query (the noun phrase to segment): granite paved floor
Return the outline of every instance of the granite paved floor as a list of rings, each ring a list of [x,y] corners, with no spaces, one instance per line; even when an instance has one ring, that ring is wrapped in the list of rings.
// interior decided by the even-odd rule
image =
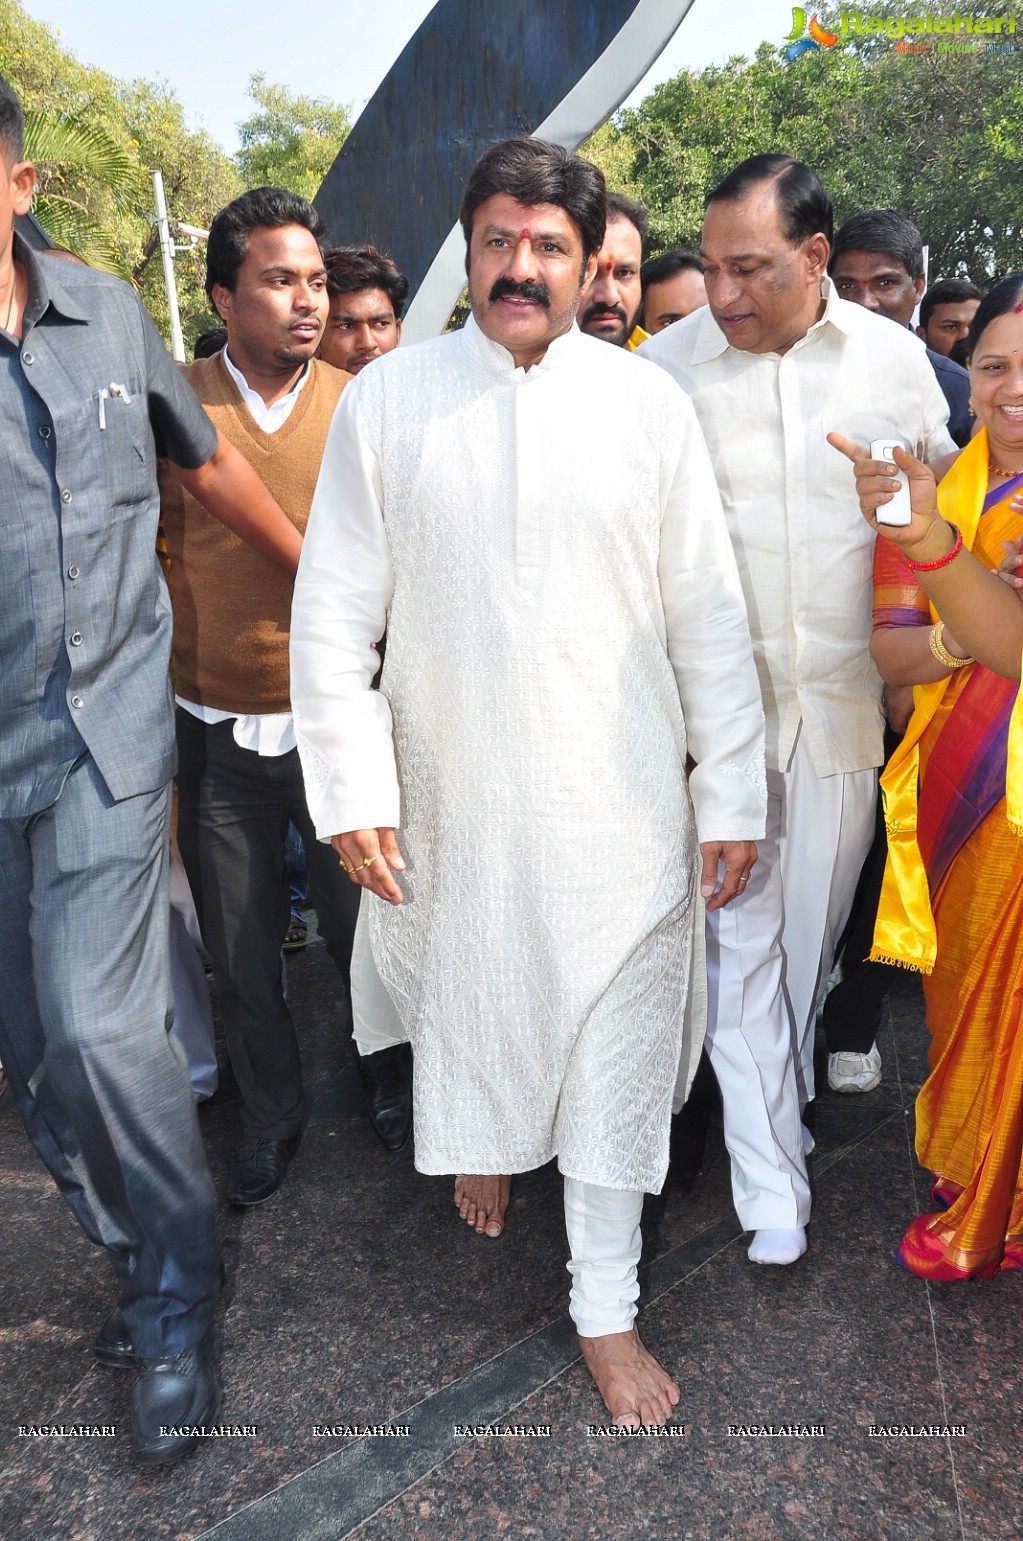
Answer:
[[[291,990],[311,1093],[311,1122],[284,1189],[250,1214],[222,1211],[220,1231],[228,1278],[220,1319],[225,1421],[256,1433],[222,1439],[170,1472],[142,1473],[130,1461],[127,1423],[131,1376],[95,1366],[89,1340],[114,1300],[105,1259],[83,1240],[27,1145],[8,1094],[0,1102],[0,1155],[5,1241],[0,1281],[0,1536],[5,1541],[144,1541],[204,1537],[214,1541],[317,1541],[356,1535],[362,1541],[460,1541],[491,1536],[566,1541],[631,1537],[947,1541],[1023,1537],[1023,1477],[1020,1459],[1020,1275],[971,1286],[925,1286],[891,1264],[902,1227],[927,1196],[912,1154],[912,1102],[926,1067],[922,1003],[915,981],[900,981],[883,1038],[884,1082],[875,1093],[847,1099],[824,1092],[816,1102],[815,1210],[807,1258],[788,1270],[750,1266],[730,1201],[719,1121],[712,1124],[703,1173],[688,1183],[675,1169],[661,1198],[646,1202],[643,1336],[683,1384],[678,1430],[661,1438],[614,1439],[588,1431],[604,1419],[565,1314],[567,1281],[559,1179],[550,1167],[518,1180],[504,1239],[480,1240],[455,1220],[449,1181],[418,1176],[409,1153],[387,1156],[369,1131],[345,1040],[344,1010],[329,960],[316,941],[291,964]],[[225,1105],[200,1114],[216,1179],[222,1192],[237,1137],[237,1110]],[[19,1434],[19,1424],[114,1424],[114,1438],[45,1439]],[[876,1425],[950,1425],[963,1431],[946,1437],[882,1437]],[[460,1431],[496,1423],[534,1430],[518,1438]],[[733,1427],[797,1425],[799,1435],[741,1435]],[[368,1424],[389,1430],[357,1439],[345,1430]]]

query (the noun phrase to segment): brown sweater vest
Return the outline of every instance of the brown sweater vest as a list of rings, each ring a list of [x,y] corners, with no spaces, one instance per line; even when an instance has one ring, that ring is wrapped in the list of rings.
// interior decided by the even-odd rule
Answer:
[[[290,712],[289,641],[293,578],[207,513],[164,466],[160,473],[161,505],[169,558],[168,581],[174,612],[173,662],[176,693],[185,700],[240,715]],[[304,532],[333,411],[349,376],[320,361],[311,361],[310,374],[287,421],[271,435],[261,430],[252,417],[219,355],[184,367],[183,371],[219,432],[247,459],[295,526]]]

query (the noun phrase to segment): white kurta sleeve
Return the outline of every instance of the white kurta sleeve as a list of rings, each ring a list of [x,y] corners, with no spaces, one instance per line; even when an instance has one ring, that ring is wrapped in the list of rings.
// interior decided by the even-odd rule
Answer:
[[[349,385],[342,397],[330,427],[311,509],[294,591],[291,633],[291,698],[310,814],[320,840],[355,829],[398,826],[400,806],[390,707],[384,695],[370,686],[381,660],[375,646],[383,634],[393,586],[393,571],[382,514],[382,486],[378,438],[360,403],[360,389]]]
[[[680,390],[678,410],[683,414],[681,454],[666,466],[658,571],[667,631],[667,645],[682,703],[690,753],[697,764],[690,781],[700,841],[757,839],[764,834],[766,803],[764,714],[740,580],[707,448],[690,402]]]

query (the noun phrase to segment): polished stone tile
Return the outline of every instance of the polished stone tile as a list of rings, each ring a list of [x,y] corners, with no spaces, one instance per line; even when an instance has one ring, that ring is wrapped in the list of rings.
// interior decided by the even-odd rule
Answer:
[[[890,1260],[908,1218],[925,1204],[927,1183],[911,1156],[912,1100],[927,1070],[919,981],[899,980],[880,1042],[886,1070],[878,1092],[850,1099],[821,1090],[814,1112],[818,1147],[812,1162],[816,1204],[807,1258],[789,1270],[750,1266],[732,1205],[719,1114],[712,1113],[700,1174],[671,1172],[663,1196],[646,1203],[642,1333],[682,1382],[684,1437],[625,1441],[586,1434],[605,1417],[564,1314],[568,1287],[560,1178],[551,1166],[516,1181],[506,1235],[496,1244],[475,1236],[456,1219],[449,1180],[417,1175],[409,1152],[389,1156],[372,1136],[349,1055],[347,1016],[336,977],[313,930],[311,946],[289,962],[289,992],[303,1045],[310,1123],[284,1187],[268,1204],[243,1214],[223,1209],[218,1223],[229,1276],[219,1320],[225,1397],[221,1421],[257,1425],[255,1437],[219,1440],[170,1473],[141,1473],[130,1461],[126,1426],[132,1376],[94,1367],[88,1346],[113,1297],[106,1259],[82,1239],[26,1144],[8,1097],[0,1101],[0,1164],[8,1245],[0,1278],[0,1533],[5,1541],[176,1541],[213,1532],[218,1541],[314,1541],[358,1532],[360,1538],[565,1537],[874,1538],[1011,1537],[1021,1511],[1015,1383],[1018,1278],[943,1295],[898,1271]],[[225,1191],[238,1145],[237,1106],[206,1108],[200,1118],[219,1192]],[[17,1424],[38,1421],[116,1423],[116,1439],[19,1439]],[[945,1422],[969,1426],[965,1441],[871,1437],[870,1423]],[[455,1427],[498,1421],[551,1426],[550,1438],[468,1438]],[[826,1424],[824,1438],[739,1438],[729,1424]],[[345,1426],[408,1423],[409,1437],[352,1439]]]

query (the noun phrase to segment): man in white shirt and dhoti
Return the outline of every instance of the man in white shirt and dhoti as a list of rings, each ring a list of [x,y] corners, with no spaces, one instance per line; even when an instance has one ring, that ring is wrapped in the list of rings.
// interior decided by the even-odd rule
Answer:
[[[664,1422],[680,1391],[641,1343],[634,1327],[643,1191],[659,1191],[667,1169],[670,1115],[680,1051],[693,1061],[700,1042],[684,1042],[683,1012],[698,899],[718,909],[748,882],[763,822],[762,711],[738,577],[705,447],[689,402],[664,373],[581,334],[573,322],[605,230],[604,180],[598,170],[554,145],[522,138],[493,146],[474,168],[462,205],[472,316],[463,331],[387,355],[349,386],[328,438],[294,600],[292,696],[312,815],[321,839],[331,838],[351,878],[367,890],[353,970],[357,1033],[390,1014],[414,1045],[416,1166],[426,1174],[462,1173],[455,1202],[479,1230],[501,1219],[508,1175],[557,1159],[565,1180],[572,1314],[589,1368],[620,1426]],[[385,624],[388,644],[379,692],[370,689]]]
[[[812,1095],[815,1010],[873,833],[876,769],[882,760],[881,683],[869,655],[873,535],[825,435],[835,430],[861,441],[895,437],[926,461],[956,451],[945,427],[947,407],[925,356],[908,333],[839,298],[826,272],[833,224],[830,200],[816,173],[790,156],[772,153],[745,160],[708,195],[701,251],[709,304],[646,342],[638,355],[662,365],[689,394],[706,437],[745,591],[766,716],[768,820],[760,861],[740,900],[708,919],[709,1051],[721,1088],[736,1210],[746,1229],[756,1232],[748,1254],[754,1262],[787,1265],[803,1254],[810,1207],[800,1107]]]

